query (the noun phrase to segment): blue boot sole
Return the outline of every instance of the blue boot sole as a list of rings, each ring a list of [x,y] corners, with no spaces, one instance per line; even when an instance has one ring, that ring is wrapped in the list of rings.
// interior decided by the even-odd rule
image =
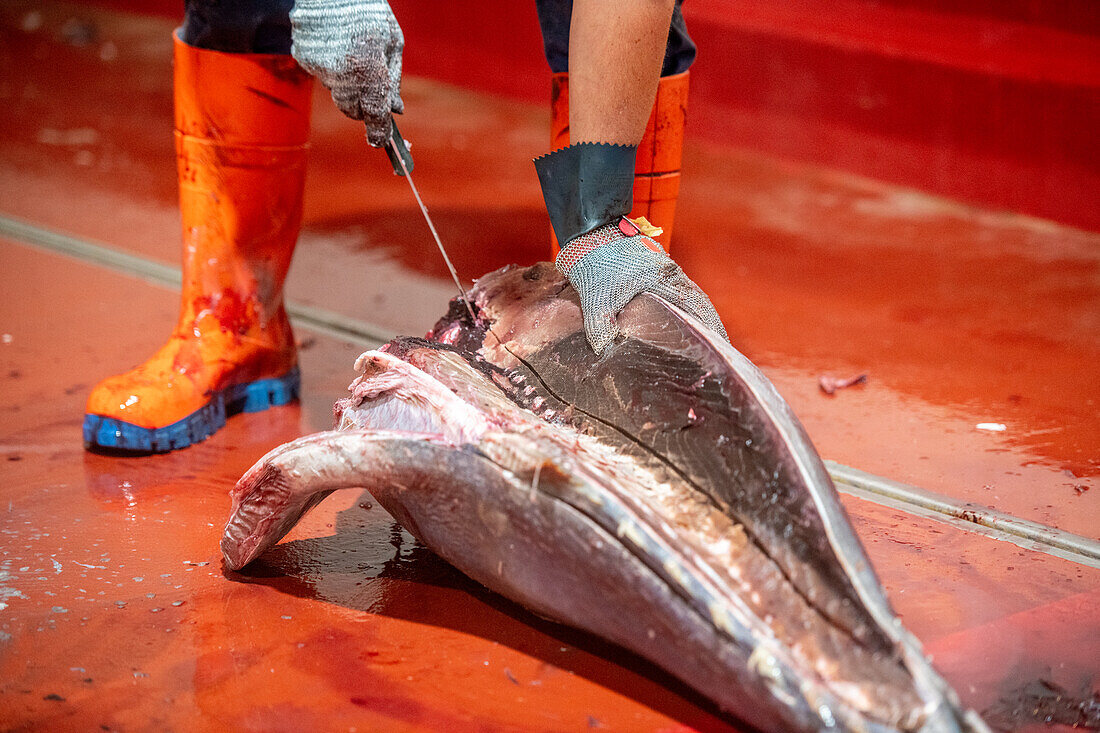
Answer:
[[[281,377],[259,380],[227,388],[215,394],[209,403],[173,424],[159,428],[145,428],[114,418],[92,414],[85,414],[83,426],[83,439],[85,448],[94,451],[138,453],[163,453],[183,448],[204,440],[225,425],[227,417],[243,412],[256,412],[287,404],[298,399],[300,392],[300,370],[296,367]]]

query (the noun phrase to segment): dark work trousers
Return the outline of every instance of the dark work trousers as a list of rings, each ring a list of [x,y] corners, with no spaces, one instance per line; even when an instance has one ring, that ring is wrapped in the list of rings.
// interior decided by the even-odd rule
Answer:
[[[186,0],[182,40],[192,46],[231,53],[290,53],[291,43],[290,11],[294,0]],[[552,72],[568,71],[569,34],[572,0],[535,0],[543,37],[545,54]],[[677,0],[670,29],[661,76],[676,74],[687,70],[695,58],[696,48],[687,33],[680,7],[682,0]]]
[[[568,55],[570,23],[573,0],[535,0],[543,38],[545,55],[552,71],[556,73],[568,71]],[[676,0],[668,38],[661,76],[668,76],[681,73],[690,67],[696,56],[696,47],[687,32],[681,10],[682,0]]]
[[[185,0],[185,15],[180,39],[191,46],[230,53],[250,53],[289,54],[291,49],[291,30],[289,13],[293,6],[293,0]]]

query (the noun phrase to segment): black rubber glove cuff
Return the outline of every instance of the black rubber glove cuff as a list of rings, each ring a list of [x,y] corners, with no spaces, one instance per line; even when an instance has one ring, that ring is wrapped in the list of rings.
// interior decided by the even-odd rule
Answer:
[[[575,238],[628,214],[631,209],[636,146],[616,145],[604,143],[579,143],[537,158],[534,162],[543,192],[546,208],[559,243],[562,247]]]

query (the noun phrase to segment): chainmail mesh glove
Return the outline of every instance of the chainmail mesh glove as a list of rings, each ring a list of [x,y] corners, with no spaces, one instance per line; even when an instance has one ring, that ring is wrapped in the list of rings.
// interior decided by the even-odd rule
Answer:
[[[634,297],[643,291],[653,293],[689,312],[728,341],[728,336],[709,298],[681,269],[652,238],[643,235],[627,218],[602,226],[569,242],[556,258],[556,266],[567,278],[579,295],[586,334],[593,349],[599,356],[618,334],[617,315]]]
[[[404,41],[402,32],[386,0],[296,0],[290,15],[292,27],[292,54],[302,67],[321,81],[331,92],[336,106],[348,117],[365,121],[369,144],[378,147],[385,145],[390,136],[391,112],[403,112],[403,103],[399,95]]]

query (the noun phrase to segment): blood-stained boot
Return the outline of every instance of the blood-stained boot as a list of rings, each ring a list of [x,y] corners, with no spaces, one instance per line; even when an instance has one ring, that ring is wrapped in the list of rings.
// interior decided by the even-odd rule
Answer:
[[[89,396],[83,431],[86,448],[138,452],[165,452],[200,442],[224,425],[228,414],[261,410],[297,400],[300,381],[295,343],[283,302],[283,285],[299,231],[309,128],[311,80],[289,55],[224,53],[190,46],[175,37],[175,131],[183,233],[183,277],[180,318],[169,340],[153,357],[130,372],[103,380]]]
[[[642,139],[638,146],[635,167],[632,208],[630,218],[643,217],[664,232],[653,237],[669,251],[680,184],[682,151],[687,101],[689,72],[685,71],[678,74],[662,77],[659,82],[654,107]],[[551,150],[558,150],[570,145],[569,117],[569,95],[568,72],[552,74],[552,91]],[[552,251],[555,257],[559,249],[556,240]]]

